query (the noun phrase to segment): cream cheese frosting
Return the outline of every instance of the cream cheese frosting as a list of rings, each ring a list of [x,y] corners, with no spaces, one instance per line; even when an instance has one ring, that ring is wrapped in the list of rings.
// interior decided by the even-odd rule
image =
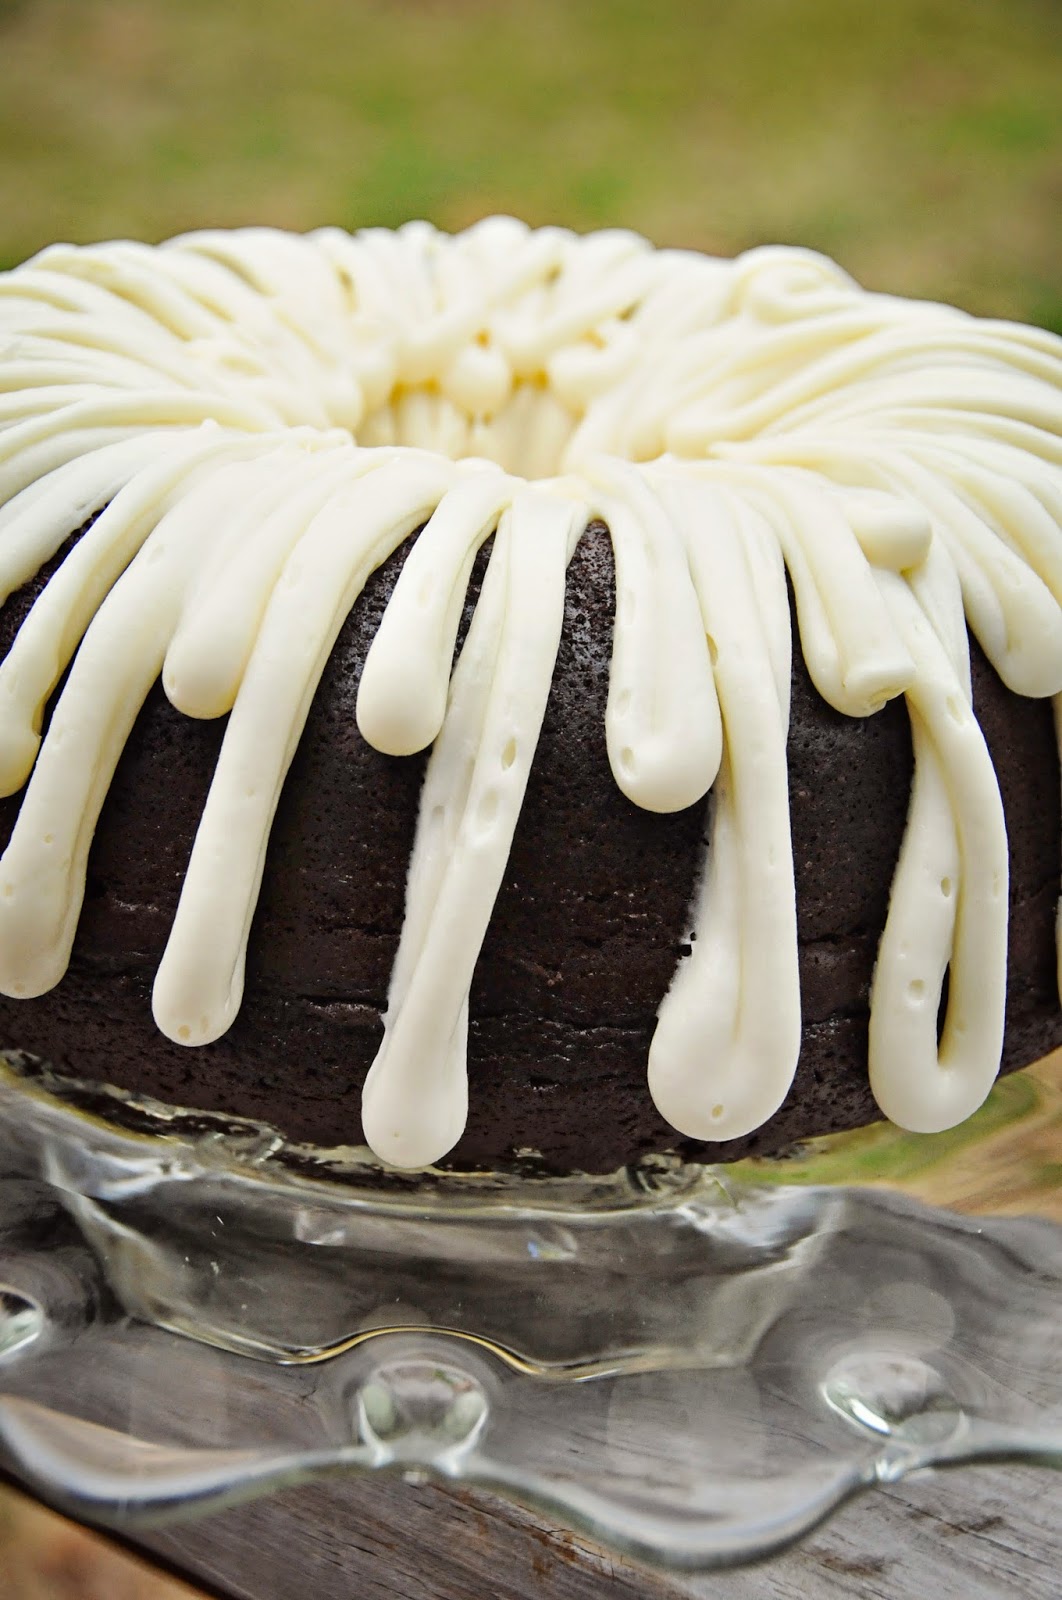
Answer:
[[[363,1088],[363,1136],[385,1162],[417,1168],[446,1155],[465,1127],[468,992],[520,813],[560,643],[567,562],[591,520],[607,524],[614,550],[617,604],[605,736],[615,783],[636,806],[660,813],[705,803],[711,840],[691,916],[695,935],[661,1004],[647,1068],[650,1094],[681,1134],[714,1142],[753,1131],[785,1100],[800,1052],[801,1018],[786,759],[791,653],[788,577],[806,666],[820,695],[839,712],[862,718],[905,696],[916,762],[911,805],[872,986],[868,1068],[877,1103],[899,1125],[927,1132],[958,1123],[983,1101],[999,1067],[1006,995],[1008,851],[998,784],[971,702],[967,622],[1007,687],[1026,696],[1062,696],[1062,342],[1043,332],[862,291],[838,266],[806,250],[758,248],[731,262],[651,246],[629,232],[577,235],[494,217],[454,237],[423,224],[357,233],[199,232],[160,245],[54,246],[0,279],[0,598],[27,582],[90,519],[33,606],[0,670],[0,792],[27,790],[0,871],[0,992],[35,997],[61,981],[74,941],[94,827],[127,735],[154,680],[185,715],[229,719],[152,999],[158,1028],[190,1047],[219,1038],[240,1009],[246,948],[278,798],[333,642],[372,570],[417,532],[365,664],[356,705],[361,735],[388,755],[430,750],[381,1047]],[[470,630],[451,670],[472,563],[494,538]],[[42,741],[43,709],[67,675]]]

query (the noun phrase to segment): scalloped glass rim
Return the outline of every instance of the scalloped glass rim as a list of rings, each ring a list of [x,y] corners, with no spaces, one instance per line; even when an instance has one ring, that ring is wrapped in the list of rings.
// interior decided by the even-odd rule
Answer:
[[[1062,1230],[1043,1218],[971,1219],[893,1193],[824,1183],[763,1182],[765,1163],[719,1172],[660,1159],[603,1179],[389,1174],[357,1151],[316,1153],[284,1146],[272,1130],[23,1073],[14,1057],[0,1073],[0,1458],[25,1485],[82,1519],[123,1529],[188,1517],[325,1473],[383,1471],[476,1484],[533,1506],[628,1555],[689,1571],[762,1557],[798,1538],[854,1493],[922,1467],[1005,1457],[1062,1466],[1062,1360],[1056,1333],[1062,1281]],[[768,1164],[772,1177],[795,1174],[789,1162]]]

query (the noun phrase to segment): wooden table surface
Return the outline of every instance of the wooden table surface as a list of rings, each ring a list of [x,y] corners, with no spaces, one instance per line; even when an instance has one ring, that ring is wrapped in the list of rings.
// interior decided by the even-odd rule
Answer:
[[[800,1546],[758,1567],[691,1577],[656,1572],[615,1558],[582,1537],[546,1525],[518,1507],[469,1491],[375,1480],[311,1486],[276,1497],[266,1514],[255,1505],[234,1509],[191,1526],[145,1535],[140,1549],[226,1600],[443,1600],[789,1600],[1057,1600],[1062,1592],[1062,1476],[1030,1467],[980,1466],[947,1473],[929,1473],[854,1500]],[[136,1561],[111,1540],[89,1534],[0,1486],[0,1596],[5,1600],[197,1600],[196,1592],[159,1570]]]
[[[250,1507],[227,1512],[196,1528],[151,1535],[144,1544],[221,1592],[245,1600],[293,1600],[292,1573],[300,1573],[313,1600],[630,1600],[870,1600],[1058,1600],[1062,1593],[1062,1475],[1035,1468],[979,1467],[925,1476],[854,1501],[802,1545],[761,1566],[692,1578],[663,1574],[612,1558],[585,1539],[546,1526],[526,1512],[483,1494],[378,1481],[311,1486],[277,1498],[266,1518]]]

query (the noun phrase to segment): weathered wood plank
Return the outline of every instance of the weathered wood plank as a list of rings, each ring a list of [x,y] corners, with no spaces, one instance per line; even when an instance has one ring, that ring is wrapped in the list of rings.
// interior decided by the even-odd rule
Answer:
[[[848,1600],[1019,1600],[1058,1600],[1062,1587],[1062,1478],[1043,1469],[978,1467],[919,1478],[860,1498],[795,1550],[755,1568],[691,1577],[662,1574],[610,1557],[590,1541],[547,1526],[533,1515],[490,1496],[450,1488],[420,1487],[380,1479],[358,1482],[339,1480],[288,1492],[268,1504],[235,1508],[188,1528],[152,1532],[139,1541],[198,1580],[237,1600],[289,1600],[292,1593],[312,1593],[316,1600],[584,1600]]]

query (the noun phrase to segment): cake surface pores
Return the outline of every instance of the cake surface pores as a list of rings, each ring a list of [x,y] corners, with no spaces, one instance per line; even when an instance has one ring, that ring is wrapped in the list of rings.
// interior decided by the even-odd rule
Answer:
[[[340,637],[359,659],[355,717],[364,745],[388,758],[429,751],[418,795],[384,767],[418,813],[381,1041],[363,1083],[363,1136],[385,1162],[420,1168],[459,1145],[468,1115],[469,998],[495,906],[504,921],[510,858],[559,658],[572,651],[570,564],[591,615],[614,580],[609,659],[591,664],[622,836],[630,808],[659,815],[660,839],[696,851],[677,967],[660,981],[647,1064],[651,1100],[677,1134],[713,1147],[751,1135],[783,1106],[802,1050],[801,985],[787,750],[793,685],[849,720],[877,717],[914,776],[871,987],[865,1052],[876,1105],[902,1127],[929,1132],[959,1123],[984,1101],[1003,1054],[1008,965],[1008,841],[999,786],[981,721],[1007,722],[1010,693],[1039,701],[1062,692],[1061,343],[1046,333],[862,291],[832,262],[799,249],[757,249],[730,263],[650,246],[626,232],[579,236],[495,218],[451,238],[427,226],[295,237],[267,230],[193,234],[162,245],[55,246],[0,279],[0,591],[20,624],[0,669],[0,790],[23,795],[0,866],[0,979],[8,1044],[46,1054],[32,1007],[64,978],[75,942],[96,826],[127,743],[182,718],[227,720],[203,747],[203,808],[153,985],[153,1018],[167,1041],[195,1047],[222,1041],[241,1010],[247,948],[282,787]],[[1052,760],[1054,853],[1048,884],[1018,840],[1028,896],[1055,907],[1058,771]],[[1015,1050],[1056,1042],[1056,998]],[[682,895],[682,868],[662,867],[660,896]],[[1014,713],[1019,745],[1044,727]],[[910,754],[893,706],[906,700]],[[803,659],[792,660],[791,600]]]

